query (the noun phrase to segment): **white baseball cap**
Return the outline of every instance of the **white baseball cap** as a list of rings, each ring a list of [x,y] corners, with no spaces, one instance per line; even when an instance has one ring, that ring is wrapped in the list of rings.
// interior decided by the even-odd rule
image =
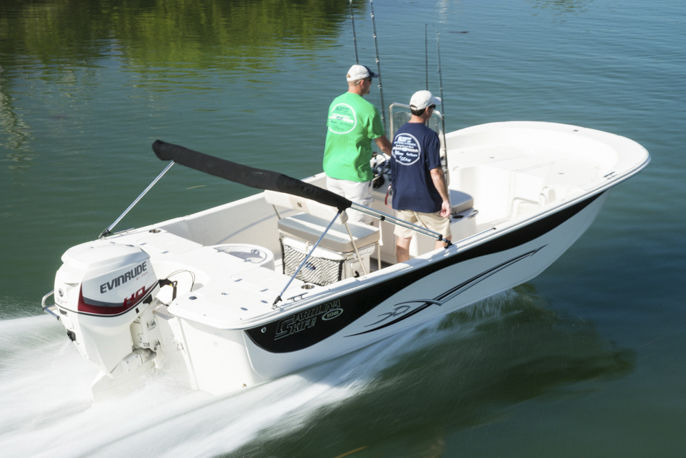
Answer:
[[[351,66],[347,73],[346,77],[348,82],[350,82],[377,76],[374,72],[371,71],[368,67],[363,65],[356,64]]]
[[[427,90],[420,90],[413,94],[410,100],[410,108],[414,110],[419,110],[424,109],[431,105],[437,105],[441,104],[441,99],[433,96],[431,92]]]

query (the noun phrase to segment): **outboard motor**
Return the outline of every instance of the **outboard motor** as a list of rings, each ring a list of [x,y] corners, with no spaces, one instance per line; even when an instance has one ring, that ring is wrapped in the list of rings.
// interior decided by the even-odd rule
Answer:
[[[110,373],[133,349],[134,344],[130,325],[150,306],[150,298],[158,283],[147,253],[138,247],[105,240],[98,240],[69,248],[62,257],[63,264],[56,273],[54,293],[55,303],[59,310],[61,320],[70,338],[84,357],[92,361],[106,373]]]

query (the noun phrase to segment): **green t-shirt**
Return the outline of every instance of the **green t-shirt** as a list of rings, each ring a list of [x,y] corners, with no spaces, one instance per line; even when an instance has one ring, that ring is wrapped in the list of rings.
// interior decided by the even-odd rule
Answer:
[[[347,91],[333,100],[329,108],[327,123],[327,132],[323,162],[323,168],[327,176],[333,178],[358,182],[370,181],[373,177],[370,162],[372,152],[371,141],[385,134],[378,110],[372,104],[359,95]]]

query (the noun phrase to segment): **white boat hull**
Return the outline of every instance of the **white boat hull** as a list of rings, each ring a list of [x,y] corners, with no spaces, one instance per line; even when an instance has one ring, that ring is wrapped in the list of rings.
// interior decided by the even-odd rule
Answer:
[[[534,278],[560,257],[591,224],[605,200],[605,195],[597,197],[563,222],[542,220],[539,224],[549,230],[527,241],[532,228],[527,226],[506,236],[497,237],[473,249],[458,253],[449,250],[436,256],[440,259],[421,270],[413,270],[366,285],[341,297],[333,296],[328,300],[298,313],[246,331],[250,340],[246,347],[252,367],[256,373],[266,378],[274,378],[324,359],[344,354],[425,322],[445,315]],[[331,302],[341,313],[334,318],[325,322],[321,317],[332,308]],[[556,221],[556,214],[549,218]]]
[[[451,222],[454,244],[444,249],[433,250],[434,240],[419,235],[413,243],[414,257],[406,263],[395,263],[392,223],[384,218],[377,227],[330,225],[325,237],[319,237],[327,221],[313,203],[265,192],[203,212],[116,234],[67,250],[55,282],[55,305],[43,307],[58,317],[83,355],[101,368],[102,376],[96,387],[104,387],[131,374],[152,368],[172,375],[192,388],[218,394],[234,392],[347,353],[462,308],[535,278],[558,258],[588,229],[605,201],[608,189],[638,172],[649,162],[648,153],[633,141],[607,133],[558,124],[513,122],[477,126],[446,135],[452,190],[470,197],[469,204]],[[299,270],[297,278],[288,273],[290,257],[317,246],[298,267],[318,272],[325,266],[338,266],[338,279],[328,281]],[[376,192],[373,207],[390,213],[382,192]],[[314,184],[322,184],[323,175],[307,179]]]

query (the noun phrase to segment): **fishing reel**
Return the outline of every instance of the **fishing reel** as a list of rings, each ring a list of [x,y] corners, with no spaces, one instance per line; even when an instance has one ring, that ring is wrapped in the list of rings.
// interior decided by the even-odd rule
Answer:
[[[391,176],[390,157],[382,153],[373,153],[371,161],[371,165],[374,176],[372,180],[372,185],[374,189],[380,188],[385,183],[390,181]]]

